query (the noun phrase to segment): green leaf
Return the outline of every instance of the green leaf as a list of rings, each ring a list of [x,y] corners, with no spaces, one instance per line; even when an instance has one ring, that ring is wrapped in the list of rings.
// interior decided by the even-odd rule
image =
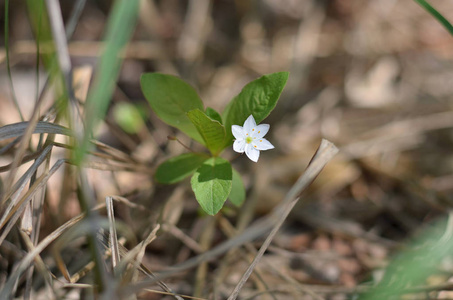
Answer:
[[[233,143],[233,136],[231,132],[231,125],[238,125],[242,126],[246,119],[252,114],[257,124],[266,118],[274,108],[287,81],[289,73],[287,72],[272,73],[274,74],[265,75],[247,84],[242,90],[229,104],[225,109],[222,115],[227,134],[227,138],[225,142],[225,148]]]
[[[181,155],[171,158],[159,165],[156,172],[155,177],[158,182],[168,184],[179,182],[193,173],[210,157],[200,153],[186,153]]]
[[[198,109],[188,111],[187,115],[191,121],[195,126],[202,137],[207,147],[213,155],[217,155],[223,148],[224,143],[226,134],[225,129],[223,125],[217,121],[210,118],[202,111]]]
[[[223,124],[221,116],[217,111],[212,108],[208,107],[207,107],[205,112],[207,116],[214,120],[218,121],[219,123]]]
[[[246,197],[246,193],[244,185],[241,177],[239,173],[234,169],[232,169],[232,189],[229,196],[229,200],[237,207],[241,206],[244,201]]]
[[[219,157],[212,157],[204,162],[195,172],[191,179],[191,185],[197,200],[204,211],[210,215],[215,215],[223,206],[223,205],[231,191],[232,185],[232,168],[229,162]]]
[[[192,110],[197,109],[204,110],[203,104],[194,88],[181,79],[171,75],[155,73],[142,74],[140,82],[142,91],[152,108],[159,118],[169,125],[177,128],[200,143],[204,144],[203,140],[195,127],[189,119],[187,113]]]

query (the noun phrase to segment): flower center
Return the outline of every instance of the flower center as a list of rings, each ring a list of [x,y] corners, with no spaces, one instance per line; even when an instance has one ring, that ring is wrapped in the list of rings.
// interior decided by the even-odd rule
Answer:
[[[250,144],[253,140],[253,138],[249,136],[248,137],[247,136],[245,140],[247,144]]]

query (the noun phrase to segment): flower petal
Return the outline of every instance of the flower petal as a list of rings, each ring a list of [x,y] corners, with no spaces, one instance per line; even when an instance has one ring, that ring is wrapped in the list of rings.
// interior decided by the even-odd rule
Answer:
[[[263,138],[259,139],[254,139],[253,144],[257,150],[261,150],[259,151],[273,149],[276,148],[266,139]]]
[[[233,149],[234,151],[239,153],[243,153],[245,150],[246,143],[244,139],[236,139],[233,145]]]
[[[245,148],[245,152],[248,158],[253,161],[256,162],[258,161],[260,153],[258,150],[254,148],[251,144],[247,144],[247,146]]]
[[[270,125],[268,124],[261,124],[257,126],[253,132],[253,137],[260,138],[264,137],[267,133],[269,131]]]
[[[237,125],[232,125],[232,132],[233,136],[237,139],[244,139],[244,135],[245,135],[242,127]]]
[[[244,125],[243,129],[245,134],[249,133],[248,134],[250,135],[252,131],[256,126],[256,123],[254,118],[253,115],[250,115],[244,123]]]

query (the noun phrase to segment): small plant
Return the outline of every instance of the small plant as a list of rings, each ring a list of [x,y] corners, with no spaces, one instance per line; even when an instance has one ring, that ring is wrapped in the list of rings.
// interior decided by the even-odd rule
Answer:
[[[151,107],[160,119],[169,125],[178,129],[207,148],[210,154],[190,152],[169,159],[161,164],[158,168],[155,175],[157,181],[161,183],[170,184],[178,182],[192,175],[191,186],[197,200],[204,211],[210,215],[215,215],[221,209],[228,198],[235,206],[240,206],[245,198],[245,189],[240,174],[232,168],[231,163],[220,156],[223,150],[229,147],[234,143],[233,148],[236,152],[245,153],[252,161],[257,162],[259,157],[260,151],[275,148],[272,144],[263,137],[270,130],[267,124],[255,125],[266,118],[275,107],[288,78],[288,72],[279,72],[263,76],[247,84],[237,96],[232,99],[221,115],[216,111],[209,107],[205,109],[202,101],[194,89],[188,84],[175,76],[157,73],[151,73],[143,74],[141,78],[141,88]]]

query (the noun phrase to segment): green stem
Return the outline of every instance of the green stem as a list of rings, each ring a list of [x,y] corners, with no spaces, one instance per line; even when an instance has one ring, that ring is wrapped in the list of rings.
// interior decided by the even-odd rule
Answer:
[[[191,152],[194,152],[191,148],[187,146],[183,143],[177,138],[173,136],[167,136],[168,141],[169,140],[173,140],[176,141],[186,149]]]
[[[452,25],[447,19],[428,3],[424,0],[413,0],[415,1],[420,5],[435,18],[446,28],[449,33],[453,36],[453,27]]]

